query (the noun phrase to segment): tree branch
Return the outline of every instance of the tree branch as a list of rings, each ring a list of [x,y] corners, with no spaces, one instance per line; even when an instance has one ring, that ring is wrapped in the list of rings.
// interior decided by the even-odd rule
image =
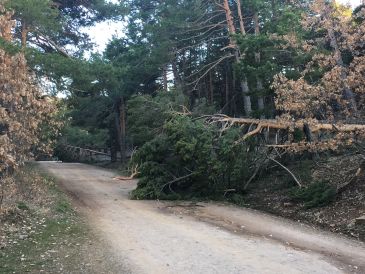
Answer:
[[[172,183],[173,184],[181,181],[191,177],[196,174],[194,173],[190,173],[190,174],[177,178],[165,184],[161,187],[161,191],[162,190],[167,186],[169,186],[169,187],[172,192],[171,188]]]
[[[279,165],[281,167],[288,172],[300,188],[302,188],[302,185],[295,175],[286,167],[278,161],[268,156],[267,158],[272,161]]]

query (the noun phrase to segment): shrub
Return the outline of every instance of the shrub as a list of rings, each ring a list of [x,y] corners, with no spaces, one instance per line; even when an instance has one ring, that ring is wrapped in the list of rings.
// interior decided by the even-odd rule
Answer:
[[[235,204],[240,206],[244,206],[245,204],[244,196],[239,194],[234,194],[229,198],[229,202],[230,201]]]
[[[24,202],[20,201],[22,202],[18,202],[17,204],[17,208],[21,210],[29,210],[29,209],[28,205]]]
[[[337,192],[335,187],[326,182],[315,182],[307,187],[299,189],[296,189],[290,193],[291,198],[295,201],[304,202],[304,206],[307,208],[321,207],[327,205],[335,200]]]

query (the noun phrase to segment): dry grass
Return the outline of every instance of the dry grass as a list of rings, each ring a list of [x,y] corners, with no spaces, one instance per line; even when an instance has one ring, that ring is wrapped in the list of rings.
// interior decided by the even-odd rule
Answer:
[[[109,269],[114,266],[109,263],[105,249],[84,221],[73,209],[68,197],[58,189],[53,178],[42,172],[33,164],[29,164],[20,170],[11,178],[7,178],[2,186],[5,195],[0,213],[0,273],[114,273]]]

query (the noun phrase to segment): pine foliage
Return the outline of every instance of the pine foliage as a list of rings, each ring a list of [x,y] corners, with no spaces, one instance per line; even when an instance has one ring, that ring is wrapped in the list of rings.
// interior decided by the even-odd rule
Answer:
[[[228,192],[233,190],[238,192],[243,190],[243,182],[248,179],[249,175],[248,169],[251,155],[246,144],[236,144],[235,141],[240,138],[239,131],[233,129],[228,131],[221,136],[215,126],[208,125],[201,121],[185,115],[175,115],[163,125],[163,132],[139,149],[132,161],[131,165],[139,165],[140,177],[137,189],[131,194],[136,199],[155,199],[203,197],[222,197]]]

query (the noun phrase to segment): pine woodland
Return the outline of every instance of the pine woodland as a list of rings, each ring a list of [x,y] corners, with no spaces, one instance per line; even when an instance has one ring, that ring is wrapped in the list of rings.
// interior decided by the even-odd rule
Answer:
[[[100,149],[110,154],[112,162],[118,162],[139,179],[137,189],[130,195],[136,199],[227,199],[237,203],[243,203],[245,196],[264,180],[279,171],[289,177],[291,199],[303,202],[309,207],[322,206],[332,201],[362,174],[365,130],[364,108],[365,80],[365,5],[352,8],[336,1],[220,0],[166,0],[101,1],[1,0],[0,42],[1,82],[1,177],[33,155],[39,155],[53,147],[54,155],[62,160],[74,160],[64,147],[72,146],[95,150]],[[305,169],[304,162],[313,166],[328,159],[351,154],[359,160],[338,180],[326,176],[305,178],[299,174]],[[114,35],[102,53],[95,51],[85,29],[105,20],[119,22],[123,35]]]

